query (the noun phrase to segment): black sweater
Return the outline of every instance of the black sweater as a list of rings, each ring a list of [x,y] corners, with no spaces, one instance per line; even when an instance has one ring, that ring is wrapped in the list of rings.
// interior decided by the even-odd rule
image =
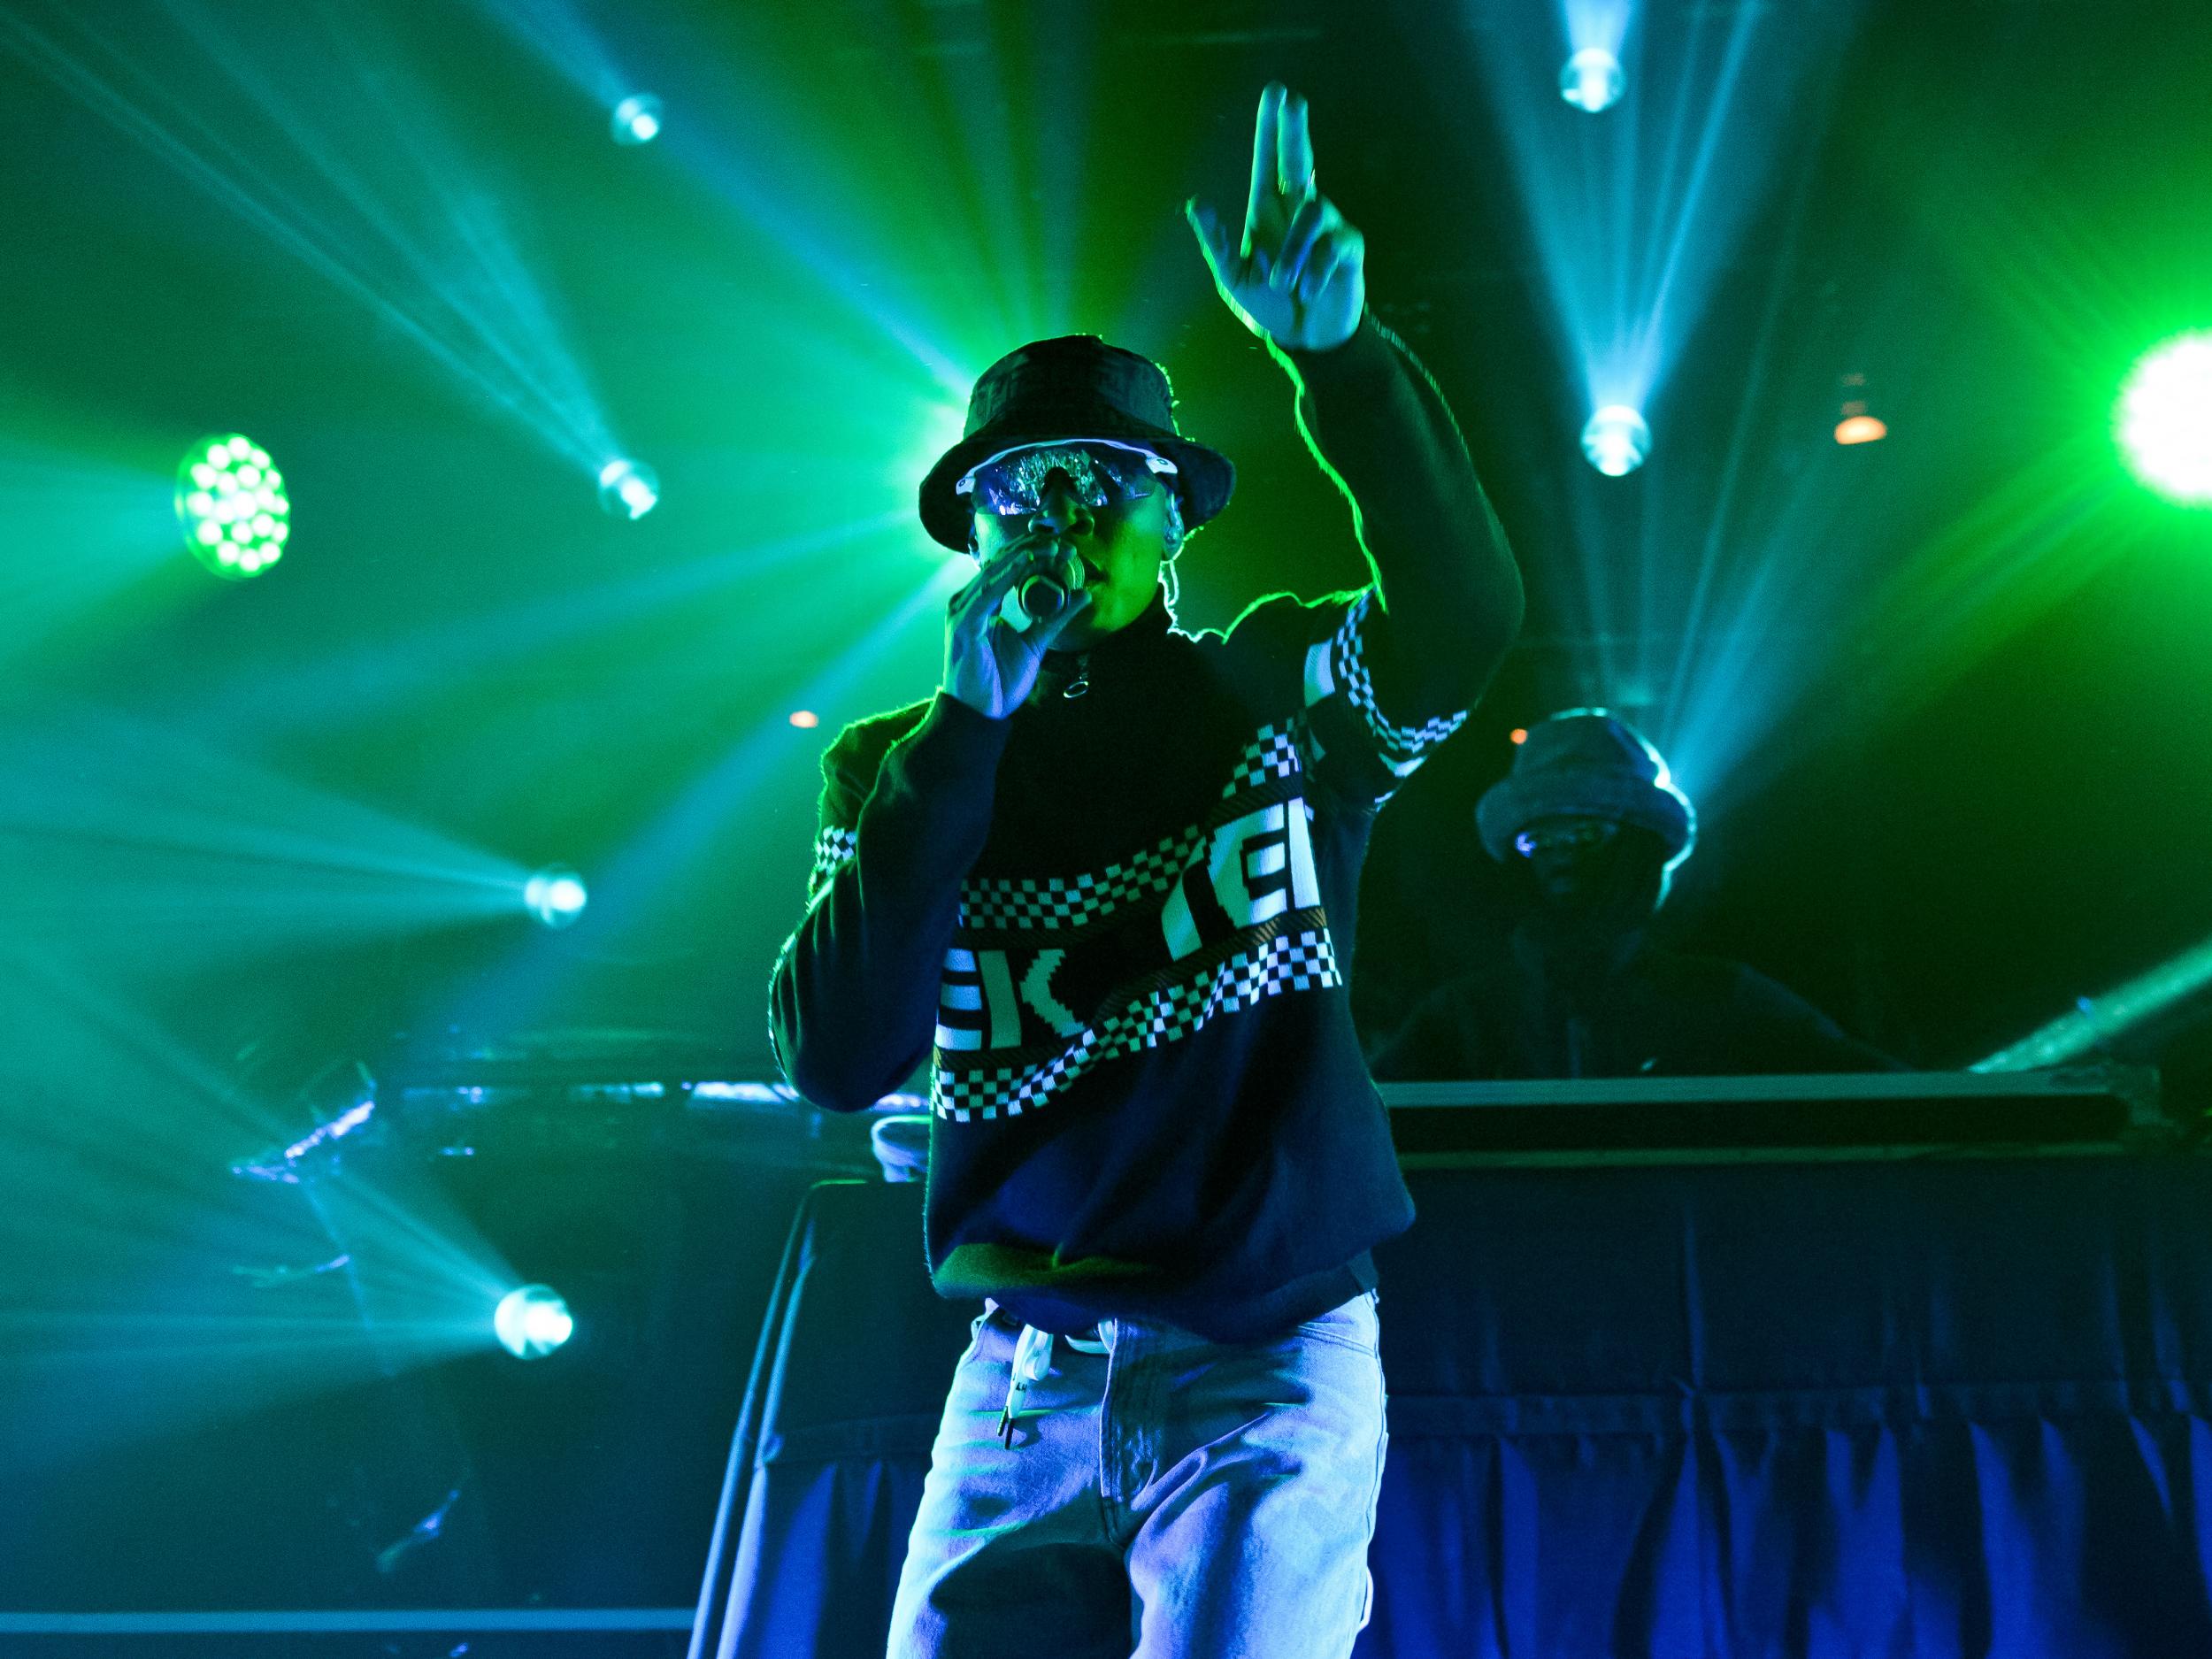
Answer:
[[[1029,1323],[1065,1333],[1109,1316],[1163,1318],[1223,1340],[1256,1336],[1311,1317],[1369,1282],[1365,1252],[1410,1223],[1411,1207],[1352,1026],[1346,981],[1360,867],[1376,807],[1463,718],[1518,626],[1518,577],[1442,397],[1401,344],[1371,320],[1336,351],[1279,356],[1294,374],[1307,439],[1348,495],[1375,584],[1308,606],[1282,595],[1253,606],[1225,636],[1174,631],[1163,603],[1087,652],[1086,695],[1038,695],[1008,719],[994,720],[947,696],[849,726],[828,751],[809,907],[774,972],[772,1027],[785,1069],[802,1095],[832,1110],[860,1110],[895,1087],[933,1046],[926,1248],[934,1285],[949,1298],[995,1297]]]

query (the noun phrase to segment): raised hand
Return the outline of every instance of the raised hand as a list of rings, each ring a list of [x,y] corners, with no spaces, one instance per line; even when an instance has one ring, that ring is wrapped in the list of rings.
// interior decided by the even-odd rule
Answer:
[[[1343,343],[1357,326],[1364,304],[1364,239],[1317,190],[1305,99],[1272,82],[1261,94],[1256,129],[1250,190],[1240,241],[1233,243],[1212,206],[1192,200],[1186,210],[1224,301],[1252,330],[1288,349],[1321,351]]]
[[[1046,652],[1071,623],[1090,608],[1090,595],[1079,591],[1052,620],[1019,632],[1002,618],[1001,609],[1008,592],[1048,557],[1053,545],[1050,536],[1031,535],[1009,545],[954,595],[949,604],[943,688],[948,695],[993,718],[1007,718],[1027,699],[1038,678]]]

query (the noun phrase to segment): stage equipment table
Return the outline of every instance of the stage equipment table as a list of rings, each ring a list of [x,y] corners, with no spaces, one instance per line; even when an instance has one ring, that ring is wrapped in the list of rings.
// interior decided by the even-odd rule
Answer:
[[[1504,1655],[1556,1659],[2001,1655],[2010,1659],[2212,1654],[2212,1159],[2176,1154],[1415,1170],[1416,1229],[1379,1254],[1391,1443],[1371,1560],[1379,1598],[1358,1655],[1416,1659]],[[757,1361],[694,1652],[755,1659],[878,1654],[945,1386],[976,1309],[936,1301],[921,1277],[920,1186],[824,1183],[802,1205]]]

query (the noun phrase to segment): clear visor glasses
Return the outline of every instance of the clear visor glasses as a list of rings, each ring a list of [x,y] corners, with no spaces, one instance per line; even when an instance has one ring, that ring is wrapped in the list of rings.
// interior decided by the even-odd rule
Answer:
[[[1524,857],[1535,857],[1540,851],[1588,851],[1611,843],[1618,832],[1618,825],[1607,819],[1570,819],[1536,825],[1517,833],[1513,843],[1517,853]]]
[[[1032,447],[992,458],[960,480],[956,488],[979,511],[1001,517],[1034,515],[1040,509],[1046,480],[1056,472],[1065,475],[1077,499],[1094,511],[1141,498],[1152,492],[1155,478],[1173,476],[1177,470],[1172,461],[1146,450],[1100,443]]]

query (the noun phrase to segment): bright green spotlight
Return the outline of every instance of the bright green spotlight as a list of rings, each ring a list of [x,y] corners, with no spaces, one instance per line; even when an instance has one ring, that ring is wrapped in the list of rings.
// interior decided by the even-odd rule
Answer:
[[[288,535],[289,505],[282,478],[266,452],[242,435],[228,433],[203,439],[188,451],[179,468],[175,506],[188,549],[207,570],[224,580],[244,580],[257,575],[280,560]]]
[[[536,1284],[518,1287],[502,1297],[494,1312],[494,1328],[500,1344],[516,1357],[527,1360],[544,1356],[567,1341],[574,1331],[574,1321],[563,1298],[549,1286]]]
[[[2139,361],[2122,390],[2115,415],[2116,435],[2127,466],[2147,488],[2179,503],[2212,506],[2212,332],[2185,334],[2157,346]]]

